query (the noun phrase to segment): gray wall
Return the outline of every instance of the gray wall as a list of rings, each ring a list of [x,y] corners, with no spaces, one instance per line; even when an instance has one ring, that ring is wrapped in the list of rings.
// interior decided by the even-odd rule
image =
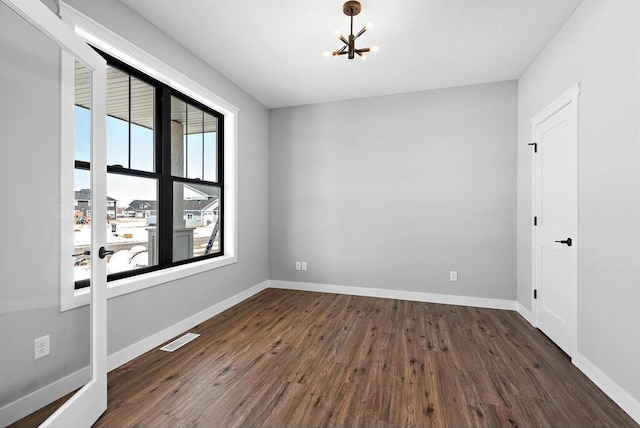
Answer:
[[[531,137],[530,119],[576,82],[582,82],[579,103],[579,342],[579,353],[636,398],[640,397],[640,341],[636,330],[640,323],[640,312],[637,307],[640,300],[640,221],[640,148],[638,128],[639,111],[638,104],[639,87],[638,2],[623,0],[584,0],[564,26],[519,80],[518,91],[518,116],[519,134],[518,157],[518,300],[525,308],[531,308],[531,153],[526,144]]]
[[[0,408],[29,393],[89,365],[89,311],[85,308],[59,313],[60,185],[60,49],[2,3],[0,7],[0,144],[2,148],[2,166],[0,170],[0,275],[0,402]],[[34,339],[50,334],[51,356],[34,361]],[[0,426],[5,425],[0,413]]]
[[[7,14],[2,11],[2,130],[3,166],[0,170],[0,186],[3,208],[0,221],[2,241],[0,279],[0,343],[11,343],[12,347],[3,347],[0,356],[0,407],[73,371],[70,361],[74,355],[88,360],[87,329],[76,330],[87,323],[89,313],[84,309],[59,314],[59,200],[60,196],[59,92],[59,71],[55,55],[42,58],[43,53],[20,35],[12,35],[14,29],[3,22]],[[268,112],[266,108],[118,1],[97,1],[73,0],[69,4],[239,108],[238,167],[238,263],[181,280],[111,299],[108,303],[108,353],[112,354],[236,294],[268,279]],[[51,333],[52,357],[33,362],[33,338]],[[37,102],[26,101],[12,91],[26,86],[37,94]],[[18,121],[29,134],[7,132],[5,124]],[[12,312],[11,307],[35,306],[33,311]],[[27,71],[21,73],[15,70],[17,62],[25,63]],[[14,210],[19,211],[23,222],[16,227]],[[84,344],[85,354],[76,350],[76,343]],[[24,202],[26,196],[33,197],[31,204]],[[5,48],[5,43],[14,43],[10,50]],[[56,360],[68,362],[54,366]],[[82,323],[76,319],[84,315]]]
[[[517,83],[504,82],[306,106],[270,110],[270,125],[270,279],[309,282],[514,300],[516,296],[515,281]],[[295,260],[308,261],[309,271],[295,271]],[[449,270],[459,271],[459,282],[449,282]]]

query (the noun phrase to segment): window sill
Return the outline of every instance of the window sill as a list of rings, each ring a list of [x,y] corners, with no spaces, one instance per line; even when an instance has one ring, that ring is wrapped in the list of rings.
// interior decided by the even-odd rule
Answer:
[[[118,280],[112,281],[107,284],[107,299],[113,298],[142,290],[148,288],[184,278],[226,266],[237,262],[237,257],[230,255],[224,255],[213,259],[209,259],[168,268]],[[89,304],[90,294],[89,289],[82,289],[74,292],[73,298],[61,306],[61,311],[64,311],[83,306]]]

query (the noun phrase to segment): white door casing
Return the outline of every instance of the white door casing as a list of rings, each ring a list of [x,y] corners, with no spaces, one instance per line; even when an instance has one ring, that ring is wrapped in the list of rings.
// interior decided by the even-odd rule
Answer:
[[[0,0],[17,13],[39,31],[60,47],[63,51],[79,60],[90,70],[92,83],[91,142],[91,202],[93,214],[96,218],[106,218],[106,150],[105,146],[106,126],[106,62],[40,1],[26,0]],[[91,267],[90,331],[91,379],[40,426],[45,427],[90,427],[106,409],[107,404],[106,361],[107,357],[106,344],[106,260],[98,258],[98,249],[106,244],[106,223],[97,221],[93,223],[91,234]],[[67,250],[72,253],[73,248]]]
[[[532,119],[532,133],[535,150],[533,156],[533,207],[535,219],[533,230],[533,275],[532,282],[534,289],[533,309],[536,326],[542,331],[571,357],[577,356],[578,320],[578,130],[578,107],[579,85],[578,83]]]

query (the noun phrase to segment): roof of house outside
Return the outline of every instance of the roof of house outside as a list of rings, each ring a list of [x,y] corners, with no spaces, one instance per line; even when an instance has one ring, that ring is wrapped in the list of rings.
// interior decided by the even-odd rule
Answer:
[[[208,185],[202,184],[184,183],[185,187],[189,187],[195,191],[207,196],[211,198],[214,197],[216,198],[219,197],[219,188]]]
[[[82,189],[74,192],[74,199],[80,201],[89,201],[91,198],[91,190],[89,189]],[[108,196],[107,197],[107,201],[117,201],[117,200]]]
[[[133,200],[129,205],[124,211],[128,211],[132,210],[135,211],[139,211],[156,210],[157,206],[157,201],[149,200]]]
[[[218,204],[217,205],[218,199],[216,198],[206,200],[185,200],[183,204],[183,211],[201,211],[210,208],[216,208]]]

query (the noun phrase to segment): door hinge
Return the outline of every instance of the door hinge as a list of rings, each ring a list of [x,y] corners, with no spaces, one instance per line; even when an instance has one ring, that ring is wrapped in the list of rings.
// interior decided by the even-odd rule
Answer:
[[[537,290],[533,290],[533,298],[536,299],[537,299]]]
[[[533,223],[534,226],[537,226],[537,216],[534,216]]]
[[[537,145],[539,145],[535,142],[531,142],[533,143],[528,143],[528,145],[529,145],[532,146],[530,145],[534,146],[534,153],[537,153]]]

